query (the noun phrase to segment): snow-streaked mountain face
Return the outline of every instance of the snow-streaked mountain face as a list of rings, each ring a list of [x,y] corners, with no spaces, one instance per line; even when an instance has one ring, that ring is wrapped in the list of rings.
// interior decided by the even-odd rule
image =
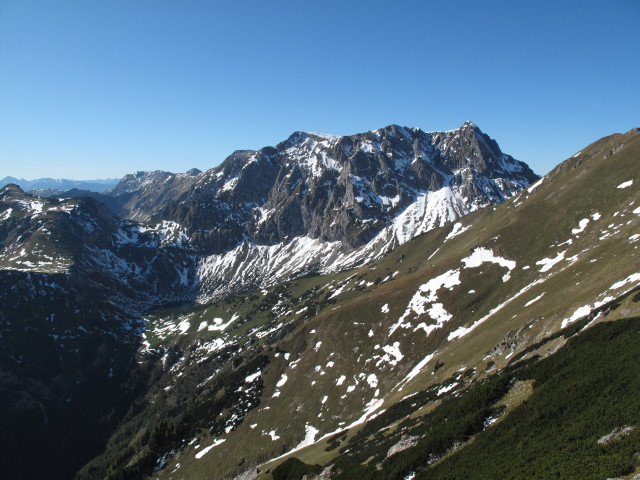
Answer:
[[[110,193],[120,200],[128,220],[155,223],[171,220],[185,230],[189,244],[200,256],[198,271],[201,285],[200,298],[209,298],[228,292],[231,287],[265,286],[310,270],[328,272],[343,269],[374,258],[419,235],[485,206],[502,202],[538,178],[526,165],[501,152],[497,144],[469,121],[457,130],[430,133],[394,125],[368,133],[339,137],[298,131],[281,144],[256,151],[236,151],[218,167],[203,173],[170,174],[166,172],[140,172],[125,177]],[[300,261],[286,262],[287,252],[292,252]]]
[[[182,224],[192,234],[196,234],[204,252],[218,255],[248,237],[257,244],[271,245],[304,236],[330,242],[339,241],[351,247],[360,246],[371,240],[402,212],[428,194],[448,187],[454,195],[440,207],[434,218],[436,225],[451,220],[451,210],[455,217],[485,205],[502,201],[538,178],[526,165],[501,152],[497,144],[468,121],[460,129],[447,132],[426,133],[418,129],[393,126],[343,138],[298,131],[279,145],[256,151],[237,151],[220,166],[199,175],[171,174],[164,172],[143,172],[125,177],[112,191],[113,195],[132,194],[126,203],[129,218],[139,220],[172,220]],[[230,237],[228,242],[220,241],[221,236]]]
[[[0,264],[3,270],[65,275],[73,282],[85,287],[92,286],[101,291],[101,295],[133,314],[147,309],[151,306],[173,301],[182,301],[192,297],[199,284],[196,275],[197,257],[189,245],[185,232],[174,222],[166,221],[153,225],[142,225],[118,218],[102,204],[90,198],[58,199],[42,198],[27,194],[14,185],[9,185],[0,190]]]
[[[124,221],[88,199],[51,201],[36,197],[8,195],[1,219],[6,242],[0,253],[0,261],[6,268],[42,272],[68,272],[71,265],[104,274],[100,281],[133,291],[137,301],[147,305],[190,298],[202,301],[250,288],[263,288],[308,272],[330,273],[371,261],[412,238],[483,207],[502,202],[538,178],[525,164],[501,152],[497,144],[469,121],[457,130],[430,133],[394,125],[367,133],[341,137],[297,131],[281,144],[256,151],[236,151],[218,167],[203,173],[194,169],[180,175],[162,171],[140,172],[126,176],[108,194],[120,208],[117,213],[127,212]],[[62,235],[64,241],[56,243],[51,238]],[[166,243],[173,234],[178,240]]]
[[[341,137],[297,131],[281,144],[256,151],[237,151],[216,168],[203,173],[194,169],[180,175],[159,171],[130,174],[108,193],[121,204],[131,224],[121,221],[93,202],[68,200],[48,202],[38,197],[7,196],[1,219],[3,247],[0,256],[3,267],[17,270],[62,273],[77,263],[116,273],[119,282],[149,283],[147,275],[157,275],[155,260],[144,266],[135,263],[158,258],[152,250],[162,242],[148,237],[155,232],[180,231],[180,240],[171,247],[177,263],[169,268],[179,272],[180,284],[202,299],[253,286],[263,286],[310,271],[334,272],[376,258],[412,238],[487,205],[501,202],[538,178],[526,165],[501,152],[497,144],[469,121],[457,130],[430,133],[394,125],[367,133]],[[158,289],[168,291],[174,281],[158,280]]]

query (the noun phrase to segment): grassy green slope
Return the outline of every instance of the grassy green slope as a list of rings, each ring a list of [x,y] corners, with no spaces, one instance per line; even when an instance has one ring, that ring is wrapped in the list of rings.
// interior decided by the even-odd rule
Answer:
[[[478,436],[472,445],[419,477],[433,479],[474,478],[480,479],[503,478],[528,478],[599,479],[632,473],[640,463],[637,453],[640,449],[640,405],[637,400],[637,393],[640,389],[639,350],[640,318],[603,323],[572,339],[570,343],[556,354],[530,367],[514,372],[517,378],[534,380],[534,393],[521,407],[515,410],[500,424]],[[601,446],[597,441],[618,427],[634,426],[635,430],[626,438]]]
[[[438,347],[438,353],[405,388],[387,393],[385,406],[393,404],[411,392],[451,378],[460,368],[473,369],[477,378],[483,378],[485,371],[505,366],[511,356],[532,344],[552,335],[577,311],[587,313],[598,301],[603,302],[630,287],[633,283],[611,289],[618,281],[638,273],[637,234],[640,230],[636,209],[640,203],[638,196],[640,151],[637,131],[603,139],[561,165],[547,176],[537,188],[524,192],[504,205],[466,217],[461,223],[474,226],[466,232],[446,242],[431,259],[419,258],[422,252],[432,252],[445,235],[441,232],[435,232],[399,249],[378,265],[383,268],[411,250],[418,265],[417,271],[382,287],[368,298],[363,298],[354,310],[373,314],[372,300],[379,296],[389,303],[390,315],[399,316],[407,303],[406,291],[415,291],[414,276],[426,278],[456,266],[456,261],[475,247],[485,246],[504,258],[518,260],[507,283],[500,280],[505,270],[484,263],[480,269],[465,270],[461,274],[463,288],[456,287],[450,292],[437,293],[452,316],[450,331],[460,322],[468,326],[487,315],[499,305],[505,305],[467,336],[445,343],[446,332],[435,331],[426,339],[411,338],[412,345],[401,350],[416,359]],[[556,259],[562,251],[566,260],[562,260],[544,273],[536,262],[546,258]],[[325,456],[318,453],[305,456],[308,461],[326,460]],[[582,232],[575,233],[584,217],[590,220]],[[543,345],[543,349],[556,348],[558,341]],[[617,187],[631,181],[631,185],[624,188]],[[439,362],[445,366],[433,372]]]
[[[150,346],[142,361],[155,363],[157,374],[147,396],[113,439],[110,448],[97,463],[113,470],[135,461],[129,456],[116,459],[124,451],[135,452],[147,448],[147,463],[167,452],[166,463],[153,478],[219,478],[249,469],[307,443],[317,442],[294,453],[306,463],[328,465],[337,459],[351,438],[361,442],[381,429],[401,436],[400,424],[407,413],[417,422],[444,400],[476,382],[491,377],[535,343],[528,355],[542,354],[563,344],[557,333],[563,325],[577,325],[581,316],[638,284],[638,245],[640,194],[640,135],[634,131],[600,140],[556,168],[539,185],[503,204],[461,218],[461,233],[451,237],[454,227],[448,225],[408,242],[374,264],[333,275],[299,279],[262,292],[237,296],[214,304],[178,310],[163,310],[148,318],[147,340]],[[242,381],[256,367],[254,358],[261,358],[259,387],[254,392],[259,403],[235,412],[231,404],[241,397],[232,392],[248,388]],[[130,432],[165,424],[174,425],[160,443],[151,447],[144,435],[136,437]],[[485,261],[470,266],[464,262],[482,248],[504,264]],[[631,302],[623,309],[612,310],[607,319],[639,314],[637,303]],[[478,417],[470,411],[469,424],[476,429]],[[259,468],[271,469],[285,458]],[[235,377],[232,389],[224,385]],[[364,422],[384,411],[375,421]]]
[[[640,367],[637,361],[640,349],[637,339],[640,334],[640,318],[601,323],[573,338],[556,354],[534,363],[528,362],[499,373],[467,390],[461,396],[448,398],[431,413],[412,421],[404,420],[400,426],[404,438],[414,438],[414,445],[392,455],[387,455],[391,446],[398,443],[399,438],[382,431],[346,442],[342,453],[332,464],[332,479],[394,479],[409,476],[433,480],[472,478],[481,480],[500,478],[511,479],[528,478],[599,479],[632,474],[640,469],[640,459],[637,454],[640,449],[640,406],[637,401]],[[498,398],[508,395],[509,386],[527,383],[533,384],[533,389],[525,400],[507,414],[503,414]],[[273,478],[298,479],[315,468],[297,464],[295,470],[284,464],[274,469]],[[601,441],[605,436],[631,426],[626,435],[613,436],[609,441]],[[605,361],[594,360],[594,350]],[[635,303],[640,302],[640,296],[636,290]]]

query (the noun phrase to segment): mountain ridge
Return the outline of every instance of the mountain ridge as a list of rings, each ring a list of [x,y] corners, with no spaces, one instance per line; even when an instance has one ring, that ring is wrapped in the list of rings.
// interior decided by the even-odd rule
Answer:
[[[314,217],[315,209],[339,206],[334,201],[313,197],[307,200],[311,205],[288,201],[292,194],[305,196],[314,189],[330,195],[320,182],[313,181],[313,176],[322,176],[343,194],[357,212],[350,220],[366,220],[384,214],[383,210],[406,207],[415,193],[406,188],[401,189],[394,185],[399,181],[416,191],[434,191],[444,186],[446,180],[460,186],[463,182],[459,171],[456,179],[452,172],[469,166],[493,178],[506,167],[511,167],[510,173],[520,172],[526,183],[538,178],[525,165],[502,153],[496,143],[484,134],[474,124],[467,122],[459,129],[446,132],[426,132],[393,125],[373,131],[342,137],[330,137],[295,131],[289,138],[273,147],[265,147],[259,150],[239,150],[233,153],[219,166],[205,172],[197,179],[185,179],[183,175],[160,172],[147,173],[144,179],[138,181],[141,191],[146,183],[154,189],[161,183],[171,182],[184,183],[174,194],[179,206],[191,200],[183,192],[192,187],[199,193],[190,196],[212,197],[241,217],[241,221],[250,224],[249,235],[260,243],[278,243],[286,236],[299,236],[303,222],[298,212],[293,227],[291,218],[285,226],[280,219],[254,218],[260,213],[254,204],[266,210],[287,208],[304,211],[306,216]],[[333,232],[325,226],[324,230],[312,221],[306,229],[313,238],[321,238],[329,241],[348,240],[348,235]],[[467,187],[478,190],[490,200],[504,200],[500,187],[511,193],[506,185],[472,185],[469,181]],[[134,212],[128,218],[148,220],[153,217],[153,203],[144,213],[138,201],[129,207]],[[173,220],[183,224],[187,213],[177,207],[165,207],[161,214],[163,218],[173,215]],[[371,190],[357,184],[357,178],[367,179],[374,185]],[[135,179],[127,175],[122,183],[135,184]],[[392,205],[385,199],[402,196]],[[411,161],[418,162],[414,171],[408,168]],[[186,222],[187,229],[198,229],[198,222],[191,226]],[[343,168],[347,168],[342,177],[338,178]],[[120,187],[115,187],[113,193],[118,194]],[[130,192],[135,186],[128,186],[126,191]],[[441,173],[439,164],[447,171]],[[254,180],[259,175],[259,184]]]
[[[415,236],[484,206],[503,201],[539,178],[526,165],[501,152],[496,142],[469,121],[457,130],[430,133],[393,125],[365,133],[339,137],[297,131],[277,145],[256,150],[237,150],[217,167],[196,175],[144,172],[126,176],[109,194],[122,199],[124,216],[133,221],[153,223],[169,219],[182,227],[203,259],[200,269],[204,276],[202,283],[209,291],[203,294],[204,299],[230,292],[224,286],[234,281],[236,288],[265,286],[271,283],[255,284],[255,277],[268,278],[270,283],[313,270],[330,271],[345,268],[382,254]],[[272,256],[282,252],[300,252],[297,270],[289,268],[278,273],[270,266]],[[250,257],[265,259],[260,263],[253,262],[245,285],[237,273]],[[326,259],[326,251],[337,252],[333,259]]]

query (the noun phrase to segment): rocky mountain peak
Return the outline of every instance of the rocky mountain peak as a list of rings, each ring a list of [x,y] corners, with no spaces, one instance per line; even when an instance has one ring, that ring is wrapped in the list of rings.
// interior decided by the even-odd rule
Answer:
[[[474,129],[480,131],[479,127],[476,124],[469,120],[466,120],[460,128],[461,129]]]
[[[284,141],[277,145],[280,146],[290,146],[299,145],[310,140],[317,141],[336,141],[343,137],[330,134],[315,132],[299,131],[295,131]]]
[[[24,192],[17,184],[13,183],[9,183],[0,189],[0,197],[1,197],[18,194],[24,194]]]
[[[436,191],[446,187],[460,190],[467,209],[474,209],[485,202],[494,203],[505,199],[538,178],[526,165],[502,153],[496,142],[486,135],[473,123],[467,122],[455,131],[426,133],[420,129],[391,125],[376,130],[349,136],[338,136],[298,131],[274,147],[266,147],[260,150],[239,150],[232,153],[220,166],[205,173],[186,178],[174,178],[167,172],[141,172],[128,176],[112,191],[116,194],[137,192],[128,201],[127,209],[139,218],[158,218],[159,204],[141,200],[158,197],[157,188],[168,191],[167,182],[172,185],[172,193],[163,196],[162,215],[174,215],[174,221],[187,222],[187,229],[217,228],[233,219],[234,244],[246,236],[260,243],[275,244],[286,238],[305,236],[357,245],[372,238],[388,219],[400,213],[423,193]],[[212,215],[211,204],[218,213]]]
[[[152,184],[158,180],[165,179],[174,174],[164,171],[159,170],[155,171],[139,171],[133,174],[125,175],[116,186],[109,191],[113,195],[121,195],[121,194],[134,192],[144,187]]]

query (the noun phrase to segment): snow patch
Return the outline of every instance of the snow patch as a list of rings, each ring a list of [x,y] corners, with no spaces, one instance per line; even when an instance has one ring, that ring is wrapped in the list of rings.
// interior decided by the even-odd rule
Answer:
[[[486,262],[495,263],[512,271],[516,266],[516,262],[509,260],[503,258],[495,255],[492,250],[482,247],[474,249],[474,250],[470,256],[462,259],[462,261],[465,265],[465,268],[476,268]]]
[[[386,345],[382,347],[382,348],[385,353],[378,362],[378,364],[383,361],[389,362],[392,366],[398,365],[397,364],[404,356],[399,349],[400,343],[395,341],[393,345]]]
[[[585,305],[580,307],[568,318],[563,321],[561,327],[563,330],[566,326],[591,313],[591,308],[589,305]]]
[[[530,193],[531,193],[539,187],[543,182],[545,177],[542,177],[536,182],[534,184],[527,188],[527,192]]]
[[[447,386],[441,387],[438,391],[436,395],[439,396],[450,391],[456,387],[457,385],[457,383],[453,383]]]
[[[536,262],[536,264],[542,266],[539,271],[542,273],[549,271],[555,265],[563,260],[566,254],[566,250],[559,253],[553,258],[545,258]]]
[[[455,223],[452,229],[446,237],[445,237],[444,241],[446,241],[459,235],[470,228],[470,226],[463,227],[461,223],[457,222],[458,223]]]
[[[525,307],[527,307],[539,300],[544,296],[546,292],[543,292],[543,293],[536,297],[531,300],[525,304]]]
[[[223,324],[224,320],[221,318],[214,318],[213,322],[214,322],[215,325],[209,325],[208,328],[209,331],[223,331],[227,329],[233,322],[239,318],[237,314],[234,313],[234,314],[228,322],[224,323]]]
[[[269,431],[266,435],[270,436],[273,442],[277,440],[281,437],[276,434],[276,429]]]
[[[213,444],[205,448],[196,454],[195,456],[196,460],[201,458],[206,454],[213,448],[225,442],[227,440],[225,439],[218,439],[213,442]]]
[[[585,219],[581,219],[579,223],[579,227],[575,229],[572,229],[572,234],[576,235],[584,231],[589,222],[589,218],[583,218]]]
[[[280,388],[281,387],[287,382],[288,378],[286,374],[282,374],[281,378],[280,378],[276,384],[276,387]]]
[[[188,319],[186,319],[179,323],[178,328],[179,329],[181,334],[183,334],[187,332],[190,327],[190,323]]]
[[[311,425],[307,424],[305,426],[305,436],[301,443],[300,443],[295,447],[294,451],[296,451],[313,444],[317,435],[320,431]]]
[[[403,314],[395,324],[390,327],[389,335],[393,334],[398,327],[409,328],[410,323],[403,323],[411,314],[418,316],[427,312],[426,306],[437,300],[437,291],[441,288],[447,288],[451,289],[455,286],[460,284],[460,269],[454,269],[446,272],[430,280],[426,283],[420,286],[418,290],[414,295]]]
[[[634,283],[640,281],[640,273],[636,273],[629,275],[627,278],[613,284],[610,288],[610,290],[615,290],[620,288],[624,286],[629,283]]]
[[[244,381],[246,382],[244,383],[251,383],[255,381],[261,375],[261,371],[259,370],[253,374],[247,376]]]

